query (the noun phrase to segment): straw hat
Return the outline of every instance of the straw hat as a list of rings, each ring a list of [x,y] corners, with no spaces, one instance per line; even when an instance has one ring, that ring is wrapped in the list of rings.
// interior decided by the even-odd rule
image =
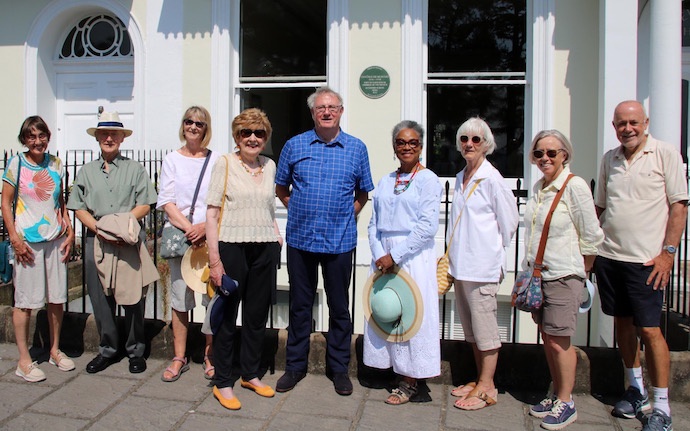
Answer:
[[[87,129],[87,133],[94,137],[97,130],[119,130],[124,132],[124,136],[126,137],[130,136],[133,132],[132,130],[124,128],[123,124],[120,120],[118,112],[103,112],[100,114],[99,121],[97,127],[92,127]]]
[[[186,251],[182,258],[181,265],[181,270],[182,276],[186,284],[194,291],[203,294],[207,293],[207,283],[210,283],[208,273],[209,271],[208,262],[209,264],[208,249],[206,245],[199,247],[189,247]]]
[[[380,271],[374,272],[366,282],[363,292],[364,314],[371,328],[386,341],[395,342],[404,342],[412,338],[418,331],[421,325],[423,317],[423,302],[418,286],[408,273],[399,267],[395,267],[392,273],[384,274]]]

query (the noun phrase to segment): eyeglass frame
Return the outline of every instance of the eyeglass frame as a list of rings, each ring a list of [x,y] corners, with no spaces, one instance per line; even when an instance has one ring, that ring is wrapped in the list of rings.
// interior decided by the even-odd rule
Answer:
[[[341,105],[323,105],[315,106],[313,109],[315,113],[321,114],[325,112],[327,110],[332,114],[339,112],[343,107],[342,103]]]
[[[257,137],[255,138],[262,139],[266,139],[268,135],[266,130],[264,129],[257,129],[253,130],[253,129],[244,128],[239,130],[238,129],[237,135],[241,137],[242,138],[249,138],[253,135]]]
[[[545,155],[550,158],[555,158],[561,152],[565,151],[565,150],[561,148],[562,149],[552,149],[546,150],[536,149],[532,151],[532,154],[535,159],[541,159]]]
[[[195,121],[189,118],[187,118],[183,120],[183,124],[187,126],[195,125],[197,128],[202,129],[206,127],[207,123],[202,121]]]
[[[470,141],[475,145],[481,143],[484,139],[484,138],[480,136],[474,135],[470,137],[467,135],[461,135],[460,138],[460,142],[462,143],[466,143]]]
[[[24,135],[24,139],[28,142],[33,142],[47,140],[49,139],[49,135],[43,132],[40,132],[37,137],[33,134],[28,134]]]
[[[405,147],[406,146],[408,146],[413,149],[417,149],[417,148],[422,146],[422,142],[418,139],[412,139],[408,141],[406,141],[402,139],[394,139],[394,144],[397,149],[401,149]]]

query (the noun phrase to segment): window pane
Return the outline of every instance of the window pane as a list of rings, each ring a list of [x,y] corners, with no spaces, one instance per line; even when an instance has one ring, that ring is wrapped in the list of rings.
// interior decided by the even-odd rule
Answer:
[[[428,56],[429,72],[525,72],[526,17],[525,12],[525,0],[429,0],[428,23]]]
[[[427,87],[428,96],[427,131],[428,136],[426,154],[429,168],[442,177],[454,177],[466,164],[458,151],[455,142],[455,136],[458,128],[465,120],[478,115],[486,121],[493,132],[497,147],[493,154],[487,157],[505,177],[523,177],[524,108],[524,87],[520,85],[498,85],[484,86],[466,85],[458,86],[442,85],[431,85]]]
[[[690,0],[683,0],[682,7],[682,47],[690,47]]]
[[[326,45],[327,41],[326,26],[327,0],[246,0],[241,2],[240,67],[240,77],[309,76],[326,76]]]
[[[286,141],[297,134],[304,132],[315,127],[305,100],[315,90],[308,88],[289,88],[287,89],[255,89],[241,92],[241,109],[254,108],[260,108],[266,112],[273,130],[271,141],[267,145],[263,154],[270,157],[277,163],[281,151]]]

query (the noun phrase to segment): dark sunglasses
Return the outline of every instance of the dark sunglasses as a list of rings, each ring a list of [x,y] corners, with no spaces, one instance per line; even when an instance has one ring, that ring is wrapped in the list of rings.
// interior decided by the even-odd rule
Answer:
[[[481,142],[482,138],[478,136],[472,136],[471,139],[472,143],[477,144],[478,144]],[[463,135],[461,136],[460,137],[460,141],[463,143],[467,143],[470,139],[467,135]]]
[[[545,153],[549,158],[555,158],[561,151],[565,151],[562,149],[555,150],[553,149],[552,149],[544,151],[545,150],[534,150],[533,153],[532,153],[535,159],[539,159],[543,157]]]
[[[395,142],[395,146],[398,148],[404,148],[405,145],[409,145],[410,147],[414,149],[420,146],[421,144],[419,140],[414,139],[407,141],[406,141],[402,139],[396,139]]]
[[[194,124],[198,128],[200,129],[205,127],[207,123],[199,121],[194,121],[190,119],[185,119],[183,122],[185,125],[190,126]]]
[[[242,129],[239,131],[239,135],[243,138],[249,138],[253,133],[257,138],[261,139],[265,139],[267,136],[266,130],[260,129],[255,130],[247,129]]]

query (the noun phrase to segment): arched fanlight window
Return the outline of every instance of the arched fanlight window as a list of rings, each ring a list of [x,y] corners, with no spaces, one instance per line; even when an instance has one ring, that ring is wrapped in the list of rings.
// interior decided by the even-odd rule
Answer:
[[[59,59],[74,59],[116,57],[133,57],[131,41],[127,30],[122,21],[117,18],[106,15],[99,15],[82,19],[79,23],[70,30],[62,45],[59,55]]]

